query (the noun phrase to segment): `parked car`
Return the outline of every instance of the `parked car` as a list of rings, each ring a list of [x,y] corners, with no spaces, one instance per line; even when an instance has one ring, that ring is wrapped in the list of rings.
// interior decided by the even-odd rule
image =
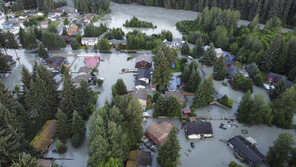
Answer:
[[[193,57],[192,56],[188,56],[189,59],[192,60],[193,60]]]
[[[192,149],[195,149],[195,145],[192,141],[190,144]]]

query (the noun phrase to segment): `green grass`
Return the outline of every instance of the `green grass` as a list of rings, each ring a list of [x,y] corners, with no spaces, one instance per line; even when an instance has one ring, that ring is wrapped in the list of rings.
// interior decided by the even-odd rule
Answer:
[[[87,48],[87,47],[82,45],[81,44],[80,49],[86,50]]]
[[[229,84],[223,81],[222,84],[223,86],[227,87],[228,85]]]
[[[177,72],[181,72],[181,65],[179,60],[175,60],[175,68],[171,68],[171,72],[174,72],[172,73]]]
[[[54,25],[57,26],[62,22],[53,22]]]

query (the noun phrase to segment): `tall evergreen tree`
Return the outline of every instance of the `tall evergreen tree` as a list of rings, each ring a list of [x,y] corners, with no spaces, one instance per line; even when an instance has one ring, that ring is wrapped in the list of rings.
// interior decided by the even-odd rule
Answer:
[[[71,46],[72,50],[76,50],[80,49],[80,45],[75,38],[71,41]]]
[[[60,110],[59,109],[56,115],[57,120],[56,123],[56,132],[57,136],[60,140],[64,140],[68,139],[71,135],[71,127],[69,125],[69,118],[65,113]]]
[[[72,79],[71,75],[70,75],[68,70],[67,69],[64,73],[63,78],[63,87],[61,91],[61,100],[62,108],[63,112],[67,114],[68,117],[71,117],[73,113],[76,108],[77,97],[76,96],[76,90],[74,85]]]
[[[73,113],[71,124],[71,134],[72,136],[76,134],[84,135],[86,131],[86,129],[85,124],[82,118],[78,113],[79,112],[75,111]]]
[[[23,28],[20,26],[19,33],[18,33],[20,41],[21,44],[24,45],[25,36],[25,32]]]
[[[277,98],[280,97],[281,94],[285,92],[286,88],[286,84],[285,80],[287,79],[284,78],[280,80],[280,82],[275,85],[274,89],[272,89],[269,95],[269,96],[272,100]]]
[[[10,68],[3,53],[0,51],[0,73],[5,73],[9,71],[10,69]]]
[[[204,44],[202,38],[198,38],[195,44],[195,46],[193,50],[193,56],[194,58],[198,58],[203,57],[205,52],[203,48]]]
[[[178,98],[175,96],[171,95],[170,97],[169,95],[167,102],[166,101],[167,105],[166,103],[167,107],[166,109],[167,111],[167,116],[170,118],[177,117],[181,117],[182,113],[182,107],[181,103],[180,103]]]
[[[207,77],[209,78],[204,79],[200,84],[195,94],[193,101],[193,105],[199,108],[204,107],[210,104],[214,99],[214,87],[212,79],[212,77]]]
[[[224,80],[224,79],[226,76],[226,69],[224,64],[224,60],[225,59],[221,58],[215,63],[213,70],[213,79],[218,80]]]
[[[169,82],[171,78],[172,75],[170,69],[169,63],[163,51],[162,50],[158,50],[157,55],[157,60],[155,63],[155,68],[153,72],[153,76],[152,80],[153,84],[157,85],[157,87],[158,91],[163,92],[167,89],[167,86],[169,86],[170,82]]]
[[[38,56],[44,59],[48,58],[49,56],[48,52],[47,51],[42,43],[40,43],[38,52]]]
[[[195,92],[198,88],[198,87],[202,80],[199,70],[198,66],[197,68],[195,67],[196,68],[192,68],[192,70],[188,80],[186,83],[185,89],[186,91]]]
[[[215,49],[213,43],[211,43],[209,48],[207,49],[203,58],[203,63],[208,66],[213,66],[215,63],[217,59]]]
[[[249,112],[251,109],[252,103],[251,92],[249,91],[243,95],[241,99],[240,103],[237,110],[238,115],[237,116],[238,121],[241,123],[245,122],[248,118],[249,114]]]
[[[163,96],[164,95],[160,95],[157,99],[157,100],[153,102],[155,103],[154,106],[153,117],[156,118],[160,116],[165,116],[166,111],[167,113],[166,109],[167,107],[166,102]]]
[[[96,99],[94,93],[87,82],[83,80],[82,82],[81,80],[80,86],[77,90],[76,88],[76,95],[77,99],[80,99],[76,102],[77,104],[76,109],[80,116],[82,116],[83,120],[88,120],[88,119],[92,112],[93,111],[95,110]]]
[[[164,144],[164,145],[159,148],[158,151],[158,156],[156,159],[158,164],[163,167],[177,167],[180,162],[179,161],[180,156],[179,152],[181,148],[177,136],[177,131],[174,127],[170,132],[167,140]]]
[[[275,141],[273,146],[269,147],[269,150],[267,154],[267,158],[268,166],[273,167],[285,166],[288,160],[290,152],[292,151],[293,147],[292,147],[295,143],[292,134],[289,132],[285,132],[287,133],[281,133],[276,141]]]
[[[189,55],[190,54],[190,50],[187,40],[183,45],[181,49],[181,54],[184,55]]]
[[[125,84],[123,80],[122,79],[118,79],[115,85],[112,86],[112,96],[115,97],[117,95],[123,95],[127,94],[127,89]]]
[[[30,154],[27,154],[23,152],[23,153],[19,155],[19,157],[18,161],[13,163],[11,167],[40,167],[36,158],[31,156]]]

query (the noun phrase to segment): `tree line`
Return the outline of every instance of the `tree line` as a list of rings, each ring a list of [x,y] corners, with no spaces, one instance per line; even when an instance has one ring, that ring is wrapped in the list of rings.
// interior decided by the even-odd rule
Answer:
[[[206,8],[210,8],[217,7],[224,9],[236,10],[240,12],[242,16],[242,19],[247,20],[252,20],[257,14],[259,17],[259,21],[262,23],[266,23],[270,19],[274,17],[279,17],[283,24],[290,26],[296,26],[296,2],[292,0],[280,0],[276,1],[272,0],[256,0],[252,1],[238,0],[143,0],[114,0],[115,2],[120,3],[126,3],[128,4],[133,3],[137,3],[142,5],[164,7],[168,9],[180,9],[191,10],[201,12]]]
[[[110,0],[83,0],[85,1],[77,0],[72,0],[74,4],[75,10],[76,8],[79,12],[88,13],[105,14],[103,13],[109,12]]]
[[[237,28],[237,23],[240,16],[238,11],[223,10],[215,7],[210,9],[206,8],[194,21],[182,21],[177,23],[177,28],[185,35],[184,39],[191,43],[195,43],[196,47],[190,52],[192,56],[197,58],[202,57],[206,54],[201,51],[201,46],[213,43],[215,47],[218,47],[230,52],[235,56],[235,60],[245,64],[250,64],[255,63],[262,72],[272,72],[288,76],[291,81],[295,80],[296,74],[296,43],[295,32],[281,32],[279,28],[281,22],[279,18],[274,17],[269,20],[268,21],[264,29],[260,29],[258,25],[259,23],[259,16],[257,15],[248,26],[243,25]],[[213,65],[214,61],[210,61],[209,65]],[[258,79],[259,76],[255,77]]]

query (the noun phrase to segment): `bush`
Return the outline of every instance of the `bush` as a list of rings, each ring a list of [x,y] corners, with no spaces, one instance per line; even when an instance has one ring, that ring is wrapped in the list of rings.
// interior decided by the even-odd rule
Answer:
[[[229,107],[227,108],[231,109],[233,105],[233,101],[230,97],[229,99],[227,95],[225,95],[221,98],[216,100],[218,101],[216,102],[218,102],[224,106]]]
[[[227,87],[228,85],[228,83],[223,81],[222,84],[223,86]]]
[[[263,85],[264,79],[262,75],[261,74],[257,74],[254,76],[254,80],[253,80],[255,85],[259,86],[260,87],[264,86]]]
[[[57,152],[61,154],[65,153],[67,151],[67,147],[60,141],[62,140],[57,140],[55,144],[56,148],[57,148]]]
[[[195,112],[196,108],[192,105],[191,107],[190,105],[190,108],[191,112]]]
[[[239,73],[236,73],[234,77],[231,85],[233,89],[237,90],[241,90],[245,92],[249,91],[249,89],[252,93],[253,90],[253,86],[252,88],[253,82],[251,78],[246,78],[243,74]]]
[[[104,80],[99,79],[95,79],[93,82],[93,83],[98,85],[98,87],[101,87],[103,85],[104,81]]]
[[[227,103],[227,107],[230,109],[232,109],[233,105],[233,101],[234,102],[231,98],[229,98]]]
[[[72,146],[75,148],[78,148],[82,143],[84,139],[84,135],[82,134],[77,134],[79,133],[75,134],[74,134],[71,139]]]
[[[194,112],[190,112],[192,113],[188,114],[189,117],[196,117],[197,116]]]

